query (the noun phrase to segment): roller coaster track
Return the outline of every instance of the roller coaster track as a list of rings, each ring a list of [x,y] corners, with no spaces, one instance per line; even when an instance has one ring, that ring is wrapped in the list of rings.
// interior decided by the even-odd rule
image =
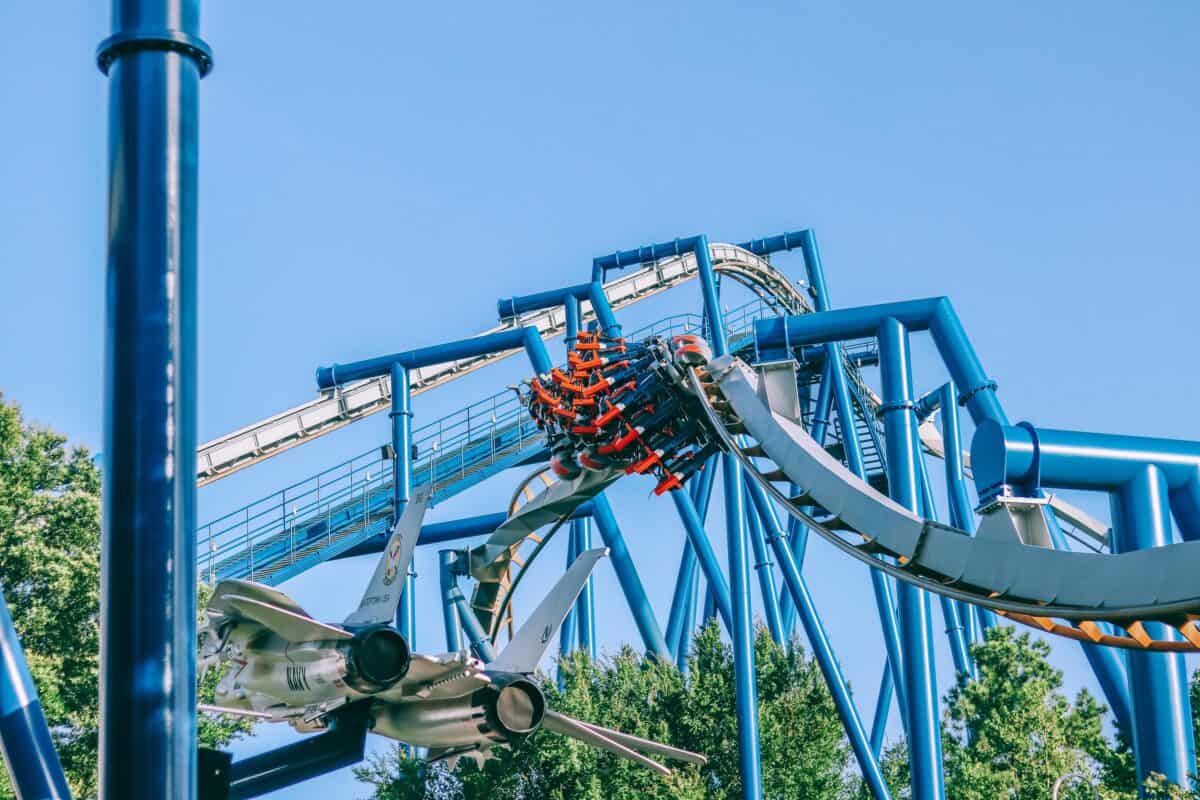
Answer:
[[[205,443],[197,450],[197,485],[206,485],[303,443],[332,432],[353,422],[386,409],[390,406],[390,385],[387,378],[375,378],[327,391],[315,399]],[[733,244],[713,244],[710,249],[714,268],[752,290],[762,302],[778,314],[801,313],[811,310],[808,298],[765,259]],[[696,278],[699,273],[694,253],[657,260],[604,284],[605,292],[613,308],[618,310]],[[417,395],[521,351],[511,351],[453,361],[410,371],[412,394]],[[496,333],[520,326],[535,327],[544,338],[561,334],[565,329],[565,312],[559,307],[508,318],[482,334]],[[582,303],[584,321],[595,318],[590,303]]]
[[[727,357],[713,361],[708,372],[692,374],[693,388],[702,399],[707,421],[729,452],[736,454],[750,477],[791,514],[847,554],[908,583],[942,595],[987,607],[1012,619],[1069,638],[1132,649],[1163,651],[1200,651],[1200,586],[1195,579],[1200,563],[1200,540],[1118,554],[1048,549],[1049,534],[1037,530],[1050,502],[1012,498],[992,504],[985,512],[977,535],[921,518],[873,489],[820,447],[800,425],[768,407],[759,396],[757,375],[740,360]],[[1183,634],[1183,641],[1152,636],[1150,622],[1164,623]],[[779,484],[803,487],[799,495],[789,495]],[[753,443],[741,447],[737,438],[748,434]],[[1125,635],[1111,632],[1101,622],[1124,629]],[[815,506],[821,511],[811,516],[802,509]]]
[[[392,512],[392,460],[386,447],[374,448],[199,526],[197,533],[197,558],[201,576],[210,583],[225,578],[244,578],[275,585],[384,533]],[[440,502],[530,458],[535,458],[544,447],[536,428],[510,390],[483,399],[415,429],[413,439],[419,454],[412,466],[413,486],[429,488],[434,502]],[[778,313],[779,304],[753,300],[725,312],[727,328],[733,341],[744,340],[753,320]],[[671,314],[637,331],[633,335],[668,335],[698,330],[703,323],[699,314]]]

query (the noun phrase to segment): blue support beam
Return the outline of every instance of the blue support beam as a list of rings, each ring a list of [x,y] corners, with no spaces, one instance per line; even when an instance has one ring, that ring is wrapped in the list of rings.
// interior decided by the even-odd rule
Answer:
[[[574,649],[576,636],[577,606],[573,605],[566,615],[560,627],[560,634],[559,653],[560,657],[565,657]],[[578,545],[573,524],[568,531],[568,542],[565,569],[569,569],[579,554]],[[560,689],[562,677],[560,673]]]
[[[439,555],[439,581],[442,598],[444,628],[447,652],[460,652],[463,648],[463,635],[455,601],[451,591],[457,587],[457,578],[454,570],[458,557],[457,551],[452,550],[440,550]]]
[[[925,591],[903,582],[898,588],[903,654],[904,693],[908,707],[907,725],[912,795],[913,800],[941,800],[945,799],[935,665],[933,656],[929,597]],[[889,492],[893,500],[915,513],[920,513],[922,503],[918,468],[919,444],[913,398],[908,332],[899,318],[883,317],[878,327],[882,392],[880,411],[884,418]]]
[[[602,282],[608,270],[637,265],[696,251],[699,240],[703,237],[707,246],[707,237],[694,236],[622,251],[598,257],[593,260],[592,280]]]
[[[1143,780],[1158,772],[1180,787],[1190,788],[1190,777],[1196,770],[1191,708],[1184,654],[1132,651],[1127,654],[1128,673],[1131,690],[1138,776]],[[1148,464],[1132,476],[1112,498],[1114,542],[1119,553],[1170,544],[1172,528],[1169,509],[1170,493],[1166,470]],[[1179,634],[1167,624],[1146,622],[1147,633],[1157,639],[1180,640]]]
[[[62,770],[26,659],[3,594],[0,587],[0,749],[18,798],[35,798],[39,800],[70,800],[71,795]]]
[[[538,331],[533,328],[519,327],[499,332],[349,363],[316,368],[317,388],[327,389],[350,382],[388,375],[392,364],[398,363],[410,370],[456,360],[504,352],[521,348],[525,350],[535,371],[540,375],[549,375],[553,365]]]
[[[976,674],[968,648],[968,640],[959,605],[952,599],[940,594],[939,599],[947,638],[956,672],[971,675]],[[933,497],[923,453],[918,449],[916,460],[920,485],[922,514],[927,519],[938,521],[940,516]]]
[[[647,653],[666,663],[671,662],[671,652],[666,643],[644,588],[606,496],[602,493],[592,499],[594,521],[602,539],[610,551],[610,558],[644,644]]]
[[[741,463],[730,453],[722,456],[726,524],[727,529],[733,624],[730,631],[734,660],[734,679],[739,739],[739,761],[743,800],[762,800],[762,785],[756,674],[754,655],[754,638],[744,502],[741,488],[743,477]]]
[[[102,529],[101,552],[99,794],[101,798],[190,800],[196,792],[196,565],[195,526],[198,83],[212,66],[211,51],[199,37],[199,0],[113,0],[113,35],[98,46],[97,64],[109,79],[109,158]]]
[[[995,395],[996,383],[988,377],[948,298],[938,297],[761,320],[755,323],[756,346],[760,349],[790,348],[802,345],[862,338],[876,335],[882,323],[891,318],[910,331],[929,331],[937,348],[953,379],[963,392],[958,401],[966,405],[976,424],[988,418],[1007,425],[1007,419]]]
[[[779,561],[785,583],[791,595],[816,660],[828,687],[836,709],[860,766],[864,779],[876,800],[886,800],[891,797],[878,760],[878,753],[872,747],[819,615],[800,570],[781,534],[781,529],[773,507],[762,488],[751,481],[745,481],[746,495],[752,506],[750,516],[769,531],[768,537]]]
[[[783,630],[773,571],[774,564],[770,558],[764,533],[764,523],[760,521],[758,514],[750,513],[747,517],[747,532],[751,542],[754,559],[754,569],[757,574],[768,630],[773,640],[781,646],[787,642]],[[773,530],[767,535],[773,538],[783,538],[782,532]],[[750,503],[747,493],[746,506]],[[749,492],[748,487],[744,491]]]
[[[458,612],[459,622],[473,652],[478,658],[486,663],[493,661],[496,657],[496,652],[491,642],[455,581],[446,594],[448,601],[453,603]]]
[[[1194,496],[1200,459],[1200,443],[1037,428],[1027,423],[1011,427],[989,422],[978,426],[971,450],[976,484],[982,497],[995,493],[997,487],[1011,486],[1020,493],[1039,494],[1044,488],[1108,492],[1113,511],[1114,550],[1120,552],[1164,545],[1171,541],[1171,511],[1184,538],[1196,538]],[[1129,693],[1117,678],[1120,665],[1111,665],[1108,673],[1098,674],[1110,702],[1115,695],[1114,713],[1132,735],[1141,775],[1156,771],[1181,784],[1195,762],[1190,724],[1191,710],[1182,656],[1176,654],[1132,652],[1127,655]],[[1146,623],[1148,631],[1166,638],[1177,638],[1175,631],[1157,623]],[[1089,658],[1116,660],[1115,652],[1094,647]],[[1063,536],[1055,526],[1051,535]]]
[[[597,648],[595,630],[595,598],[594,579],[589,576],[576,603],[576,609],[578,637],[577,642],[579,648],[587,652],[593,660],[597,657]],[[572,519],[573,532],[576,540],[576,553],[579,554],[592,549],[592,540],[591,521],[589,517]],[[587,512],[590,517],[590,504]]]
[[[675,489],[669,492],[675,505],[692,549],[706,579],[709,589],[714,595],[717,609],[728,630],[733,631],[733,603],[731,599],[730,589],[697,510],[690,495],[684,489]]]
[[[696,583],[697,559],[690,540],[685,539],[676,578],[666,632],[666,640],[678,664],[679,658],[679,644],[682,640],[686,644],[688,635],[682,630],[688,613],[687,603],[691,597],[692,586]]]
[[[398,523],[411,497],[412,428],[411,393],[408,369],[399,362],[392,362],[389,369],[391,388],[391,409],[389,413],[393,454],[393,526]],[[411,563],[408,568],[396,615],[396,627],[411,647],[415,647],[415,576],[414,567]]]
[[[963,450],[958,412],[956,387],[952,380],[941,386],[938,391],[938,403],[941,409],[941,431],[943,440],[945,477],[951,525],[974,535],[976,527],[975,517],[966,484],[963,456]],[[976,630],[972,639],[981,638],[986,629],[995,625],[997,621],[994,612],[980,606],[970,606]]]
[[[539,293],[502,299],[497,301],[498,318],[505,320],[521,314],[558,306],[574,304],[576,316],[576,332],[580,318],[578,311],[579,302],[585,300],[591,303],[602,331],[606,336],[619,337],[622,329],[616,319],[601,281],[590,282]]]
[[[980,429],[994,425],[1007,430],[1008,419],[996,396],[996,383],[988,377],[948,299],[940,297],[763,320],[755,323],[756,346],[761,349],[783,348],[860,338],[878,334],[883,322],[896,321],[907,330],[928,330],[959,392],[956,402],[966,406],[977,426],[976,441],[980,436]],[[1123,730],[1132,730],[1128,696],[1119,656],[1109,649],[1083,644],[1083,649],[1105,693],[1105,697]],[[1066,548],[1066,541],[1054,518],[1048,518],[1053,545],[1060,550]],[[903,710],[908,708],[906,693],[908,680],[900,679],[895,687]]]

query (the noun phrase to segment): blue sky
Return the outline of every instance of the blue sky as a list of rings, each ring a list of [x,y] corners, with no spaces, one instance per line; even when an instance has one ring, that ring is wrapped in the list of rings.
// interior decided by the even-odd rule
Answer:
[[[652,4],[615,2],[589,6],[356,3],[337,15],[329,4],[207,2],[202,25],[217,61],[201,92],[200,317],[200,436],[206,440],[310,398],[314,366],[462,337],[494,325],[495,298],[584,281],[593,255],[700,231],[730,241],[812,226],[819,235],[834,303],[842,306],[947,293],[953,299],[1011,417],[1047,426],[1200,439],[1194,407],[1200,378],[1188,355],[1200,337],[1195,226],[1200,210],[1200,162],[1197,158],[1200,10],[1193,3],[1019,2],[984,7],[955,4]],[[95,44],[109,32],[106,3],[0,3],[6,46],[0,54],[0,389],[31,417],[93,447],[100,446],[107,84],[92,63]],[[872,702],[882,658],[867,581],[861,568],[816,544],[806,573],[865,714]],[[378,416],[199,492],[202,521],[385,440],[387,419]],[[627,480],[612,492],[617,514],[663,618],[683,534],[646,482]],[[287,586],[315,613],[337,619],[353,604],[368,562],[317,569]],[[418,424],[497,390],[523,372],[516,361],[416,399]],[[600,567],[602,643],[610,649],[635,635],[608,567]],[[442,505],[431,520],[498,510],[518,476],[512,474]],[[420,647],[440,640],[433,552],[421,554]],[[626,327],[699,304],[691,284],[623,316]],[[1092,685],[1076,648],[1059,643],[1054,652],[1072,687]],[[917,386],[941,382],[926,342],[917,340]],[[355,788],[347,774],[336,774],[290,796]],[[271,731],[239,749],[248,753],[285,738]],[[777,263],[799,278],[797,257]],[[949,660],[939,640],[943,686]]]

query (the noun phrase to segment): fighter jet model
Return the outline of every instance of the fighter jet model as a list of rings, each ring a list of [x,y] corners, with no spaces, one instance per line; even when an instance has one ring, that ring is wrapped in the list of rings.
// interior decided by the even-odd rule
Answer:
[[[364,720],[369,731],[426,749],[430,760],[485,756],[489,749],[519,741],[543,727],[636,762],[665,775],[671,771],[643,753],[699,764],[707,762],[703,756],[571,718],[547,708],[543,693],[531,677],[595,565],[608,551],[602,548],[582,553],[493,662],[485,663],[467,651],[437,655],[411,654],[407,641],[388,624],[393,618],[427,505],[427,497],[419,494],[406,508],[393,531],[359,607],[340,624],[318,622],[279,590],[243,580],[220,581],[205,611],[206,621],[200,633],[200,667],[227,666],[216,690],[217,705],[200,707],[205,711],[246,715],[270,722],[287,722],[299,732],[329,731],[350,715]]]

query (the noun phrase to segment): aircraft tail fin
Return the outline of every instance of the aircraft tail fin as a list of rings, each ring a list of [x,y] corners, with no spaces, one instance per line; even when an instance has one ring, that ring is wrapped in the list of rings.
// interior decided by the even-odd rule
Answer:
[[[487,665],[489,671],[494,671],[525,674],[534,672],[546,650],[585,584],[598,560],[608,554],[608,548],[597,548],[582,553],[559,580],[496,659]]]
[[[405,578],[411,563],[429,501],[428,491],[417,491],[410,500],[400,518],[393,527],[390,536],[358,608],[345,619],[344,624],[348,626],[387,624],[393,620],[405,582]]]

